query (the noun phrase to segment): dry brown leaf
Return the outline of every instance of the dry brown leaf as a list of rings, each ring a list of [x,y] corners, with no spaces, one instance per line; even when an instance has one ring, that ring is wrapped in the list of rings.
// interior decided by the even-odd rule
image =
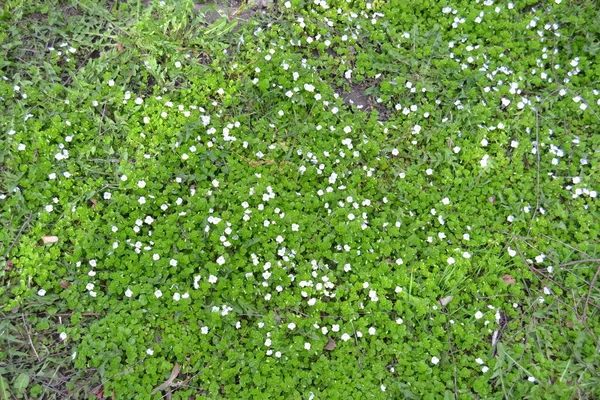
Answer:
[[[454,296],[448,296],[443,298],[442,297],[439,301],[439,304],[443,307],[450,303],[452,301],[453,297]]]
[[[163,383],[159,386],[154,389],[151,394],[153,395],[160,391],[161,391],[170,387],[174,385],[172,384],[179,374],[181,368],[179,363],[175,362],[173,369],[169,378]]]
[[[71,283],[67,281],[62,280],[60,283],[60,286],[64,289],[66,289],[70,287],[71,285]]]
[[[58,237],[56,236],[43,236],[42,239],[43,243],[46,244],[51,243],[55,243],[58,241]]]
[[[124,51],[124,47],[121,43],[117,43],[117,48],[119,52],[123,52]]]
[[[508,285],[512,285],[516,283],[516,281],[511,275],[507,274],[505,275],[504,275],[500,278]]]
[[[14,265],[12,261],[9,259],[6,260],[5,270],[6,272],[10,272],[12,269]]]
[[[328,337],[328,343],[324,346],[324,350],[328,350],[331,351],[335,349],[337,345],[335,341],[335,340],[331,339],[333,338]]]

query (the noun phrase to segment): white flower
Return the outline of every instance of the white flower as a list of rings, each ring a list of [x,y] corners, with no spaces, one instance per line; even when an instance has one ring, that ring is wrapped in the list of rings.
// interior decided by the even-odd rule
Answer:
[[[314,92],[315,88],[316,87],[310,84],[304,84],[304,88],[305,90],[310,92]]]
[[[292,231],[293,231],[297,232],[299,229],[299,225],[297,224],[292,224]]]
[[[181,68],[182,65],[180,61],[176,61],[174,64],[176,68],[179,68],[177,69]]]
[[[432,364],[437,365],[439,362],[440,361],[439,358],[438,358],[434,356],[433,358],[432,356],[431,362]]]
[[[481,319],[483,317],[483,313],[481,311],[477,311],[475,314],[475,318],[477,319]]]
[[[427,175],[431,175],[433,174],[433,170],[430,168],[425,171]]]
[[[153,259],[154,261],[158,261],[160,259],[160,255],[158,254],[153,254]]]
[[[19,144],[18,145],[18,150],[20,151],[24,151],[26,149],[26,145],[21,143]]]
[[[115,84],[114,79],[113,81],[112,79],[108,81],[108,85],[109,87],[113,87]]]
[[[304,348],[307,350],[310,350],[311,348],[311,344],[307,342],[307,343],[304,344]]]
[[[368,330],[369,334],[371,335],[375,335],[376,333],[376,328],[372,327],[371,326]]]
[[[146,354],[151,356],[152,355],[154,354],[154,350],[150,349],[147,349],[146,352]]]
[[[484,364],[484,362],[481,358],[477,358],[475,361],[477,364],[482,365]]]
[[[137,182],[137,186],[140,188],[144,188],[146,186],[146,182],[142,180],[141,180]]]
[[[453,257],[449,257],[447,260],[448,264],[452,265],[453,264],[455,263],[455,259]]]
[[[173,298],[174,301],[179,301],[181,299],[181,295],[178,293],[174,293]]]
[[[471,258],[471,254],[470,253],[465,251],[462,255],[463,255],[463,258],[467,259]]]
[[[291,9],[291,3],[290,1],[286,1],[284,4],[285,7],[289,9],[290,7]]]
[[[310,306],[314,306],[316,303],[316,298],[312,298],[308,300],[307,304]]]
[[[482,147],[486,147],[488,144],[488,142],[486,138],[482,139],[480,143]]]
[[[350,221],[354,220],[355,218],[354,214],[350,213],[347,217]]]
[[[334,332],[339,332],[340,328],[341,327],[337,324],[333,324],[331,330]]]
[[[517,148],[519,144],[519,142],[515,140],[512,140],[511,143],[511,147],[513,148]]]
[[[225,263],[225,258],[222,256],[221,256],[216,260],[217,264],[222,265],[226,264]]]
[[[38,296],[43,296],[41,297],[45,296],[46,292],[46,289],[45,291],[42,287],[42,289],[39,289],[37,293]]]
[[[488,166],[489,155],[485,154],[487,155],[482,156],[484,157],[480,160],[480,163],[481,167],[485,167],[484,168]]]
[[[450,202],[449,198],[445,197],[447,198],[442,199],[442,203],[445,205],[451,204],[450,203]]]
[[[291,322],[287,325],[288,329],[292,330],[295,329],[296,325],[295,323]]]
[[[139,97],[137,97],[135,101],[136,104],[139,105],[143,104],[143,99]]]
[[[533,377],[531,375],[529,378],[528,376],[528,381],[533,383],[534,382],[537,380]]]
[[[343,341],[347,341],[351,339],[349,338],[351,338],[349,334],[345,333],[341,336],[341,338]]]
[[[128,288],[125,293],[125,296],[129,298],[131,298],[133,294],[133,292]]]
[[[169,263],[171,265],[169,266],[176,267],[178,264],[177,260],[173,259],[171,259]]]
[[[48,212],[52,212],[53,210],[53,206],[51,205],[47,205],[45,208],[46,211]]]
[[[509,249],[507,249],[510,256],[512,257],[516,256],[517,252],[509,247],[507,248]]]
[[[210,183],[216,188],[219,187],[219,181],[215,179]]]
[[[216,276],[212,275],[210,275],[208,279],[208,282],[212,284],[215,284],[218,280],[218,278]]]
[[[126,175],[122,175],[120,179],[122,180],[120,181],[127,181],[127,179],[128,179]]]

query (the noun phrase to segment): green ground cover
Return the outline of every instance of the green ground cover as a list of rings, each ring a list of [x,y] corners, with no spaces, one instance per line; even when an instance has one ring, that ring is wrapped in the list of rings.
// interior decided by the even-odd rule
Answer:
[[[294,0],[272,4],[265,9],[235,2],[208,6],[186,1],[7,0],[0,15],[0,399],[27,398],[429,399],[600,398],[600,289],[600,214],[598,206],[600,151],[600,9],[595,1]]]

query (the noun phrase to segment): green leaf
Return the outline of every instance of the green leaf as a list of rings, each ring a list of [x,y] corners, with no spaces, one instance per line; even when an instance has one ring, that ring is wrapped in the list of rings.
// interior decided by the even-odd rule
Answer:
[[[13,386],[18,393],[23,393],[27,387],[28,387],[30,382],[30,376],[26,374],[22,373],[16,377],[13,383]]]

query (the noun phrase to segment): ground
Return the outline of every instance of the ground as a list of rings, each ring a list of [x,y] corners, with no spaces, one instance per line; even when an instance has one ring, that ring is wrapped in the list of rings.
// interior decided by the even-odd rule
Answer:
[[[598,5],[592,1],[529,1],[331,0],[209,4],[181,1],[8,0],[0,13],[0,346],[0,398],[144,398],[393,399],[598,398],[600,331],[598,171],[600,164],[600,30]]]

